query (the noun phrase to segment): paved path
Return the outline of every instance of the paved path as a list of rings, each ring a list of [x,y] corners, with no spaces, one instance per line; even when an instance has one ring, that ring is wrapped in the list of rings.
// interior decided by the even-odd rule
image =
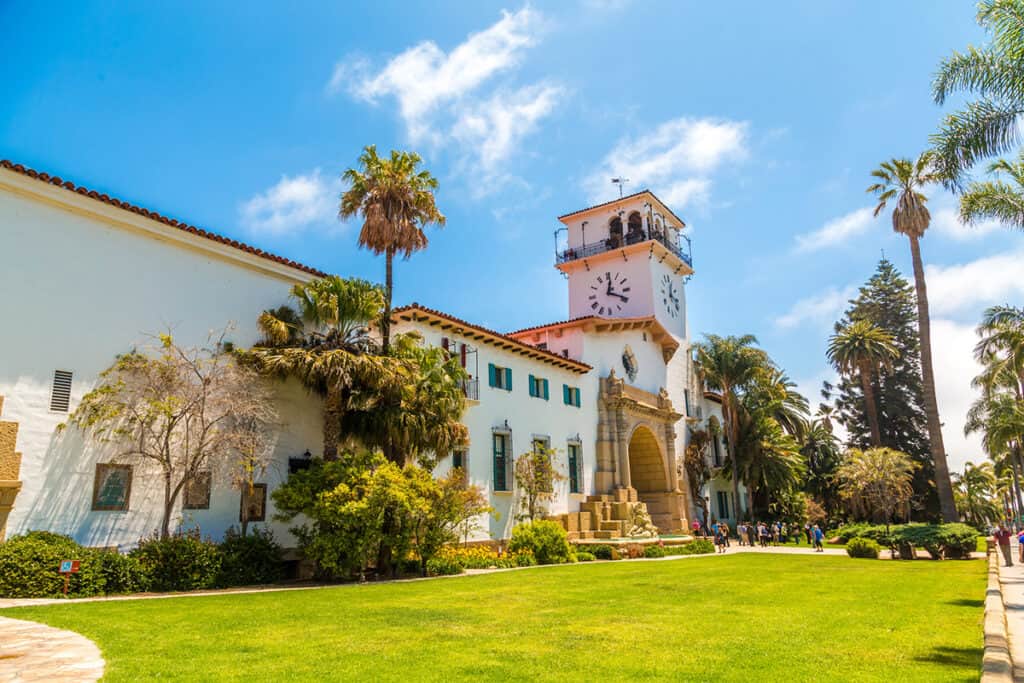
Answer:
[[[64,683],[94,682],[102,676],[105,664],[99,649],[91,640],[73,632],[54,628],[39,623],[0,617],[0,683],[17,683],[32,681],[50,681]]]
[[[1020,556],[1014,543],[1013,556],[1015,564],[1010,567],[1003,566],[1002,556],[998,554],[1000,589],[1005,609],[1007,635],[1009,642],[1010,655],[1014,663],[1014,681],[1024,681],[1024,566],[1016,560]]]

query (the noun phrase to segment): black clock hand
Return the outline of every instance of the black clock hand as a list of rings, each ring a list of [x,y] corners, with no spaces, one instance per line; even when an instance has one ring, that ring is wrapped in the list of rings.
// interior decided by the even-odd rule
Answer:
[[[610,291],[609,296],[613,296],[618,298],[623,301],[626,302],[628,301],[628,297],[616,292],[611,292]]]

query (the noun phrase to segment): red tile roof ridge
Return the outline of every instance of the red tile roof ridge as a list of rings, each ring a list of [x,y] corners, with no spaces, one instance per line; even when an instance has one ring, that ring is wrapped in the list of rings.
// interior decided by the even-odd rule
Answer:
[[[645,194],[649,194],[658,202],[680,223],[680,227],[686,227],[686,223],[652,191],[648,189],[644,189],[627,195],[594,205],[580,209],[558,216],[558,221],[579,214],[620,202],[632,199]]]
[[[20,174],[76,193],[133,213],[139,214],[163,224],[271,261],[319,277],[328,276],[326,272],[263,250],[250,245],[165,216],[159,213],[98,192],[44,172],[39,172],[33,169],[6,159],[0,159],[0,167]]]
[[[460,318],[414,302],[413,303],[393,309],[392,316],[406,312],[416,310],[443,318],[453,323],[473,329],[479,332],[505,340],[533,353],[538,353],[545,356],[547,360],[556,361],[560,364],[570,364],[584,371],[593,369],[591,365],[556,353],[527,344],[510,336],[469,322]]]

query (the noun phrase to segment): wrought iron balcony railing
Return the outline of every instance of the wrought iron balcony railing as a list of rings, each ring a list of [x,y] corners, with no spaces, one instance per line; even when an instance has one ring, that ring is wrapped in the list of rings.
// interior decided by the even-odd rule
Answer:
[[[668,240],[664,233],[653,233],[649,235],[641,231],[621,237],[613,237],[576,247],[570,247],[556,254],[556,263],[563,263],[589,257],[623,247],[652,240],[658,242],[692,268],[692,254],[690,240],[684,235],[680,235],[681,240],[685,240],[686,247],[684,251],[681,245]]]
[[[468,379],[461,382],[463,393],[467,399],[477,401],[479,400],[479,379]]]

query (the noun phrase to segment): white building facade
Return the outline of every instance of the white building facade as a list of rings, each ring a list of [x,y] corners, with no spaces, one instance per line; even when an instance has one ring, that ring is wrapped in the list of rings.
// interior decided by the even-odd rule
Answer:
[[[159,475],[134,464],[129,471],[116,467],[110,449],[81,439],[74,431],[57,429],[117,355],[145,343],[145,335],[170,330],[182,344],[202,344],[210,331],[234,324],[229,340],[242,347],[257,339],[256,319],[261,311],[286,304],[290,287],[324,273],[7,162],[0,162],[0,320],[4,321],[0,353],[0,534],[43,529],[69,534],[85,545],[129,547],[156,529],[163,509]],[[686,318],[685,282],[693,271],[683,222],[648,191],[560,217],[567,242],[556,256],[556,267],[568,277],[568,320],[507,333],[492,331],[416,303],[393,311],[396,331],[417,330],[427,342],[459,355],[471,376],[464,419],[471,439],[465,451],[444,458],[438,470],[458,466],[486,493],[496,513],[480,520],[475,540],[507,538],[519,512],[513,472],[515,458],[540,443],[555,450],[563,476],[550,509],[578,538],[613,538],[624,529],[607,511],[618,504],[643,503],[662,534],[684,531],[696,514],[680,464],[691,428],[710,409],[692,366]],[[282,425],[257,503],[262,517],[286,546],[294,543],[285,525],[274,523],[271,491],[286,478],[293,463],[322,449],[322,405],[295,383],[275,387]],[[239,520],[243,495],[214,474],[207,497],[180,510],[176,521],[218,539]]]

